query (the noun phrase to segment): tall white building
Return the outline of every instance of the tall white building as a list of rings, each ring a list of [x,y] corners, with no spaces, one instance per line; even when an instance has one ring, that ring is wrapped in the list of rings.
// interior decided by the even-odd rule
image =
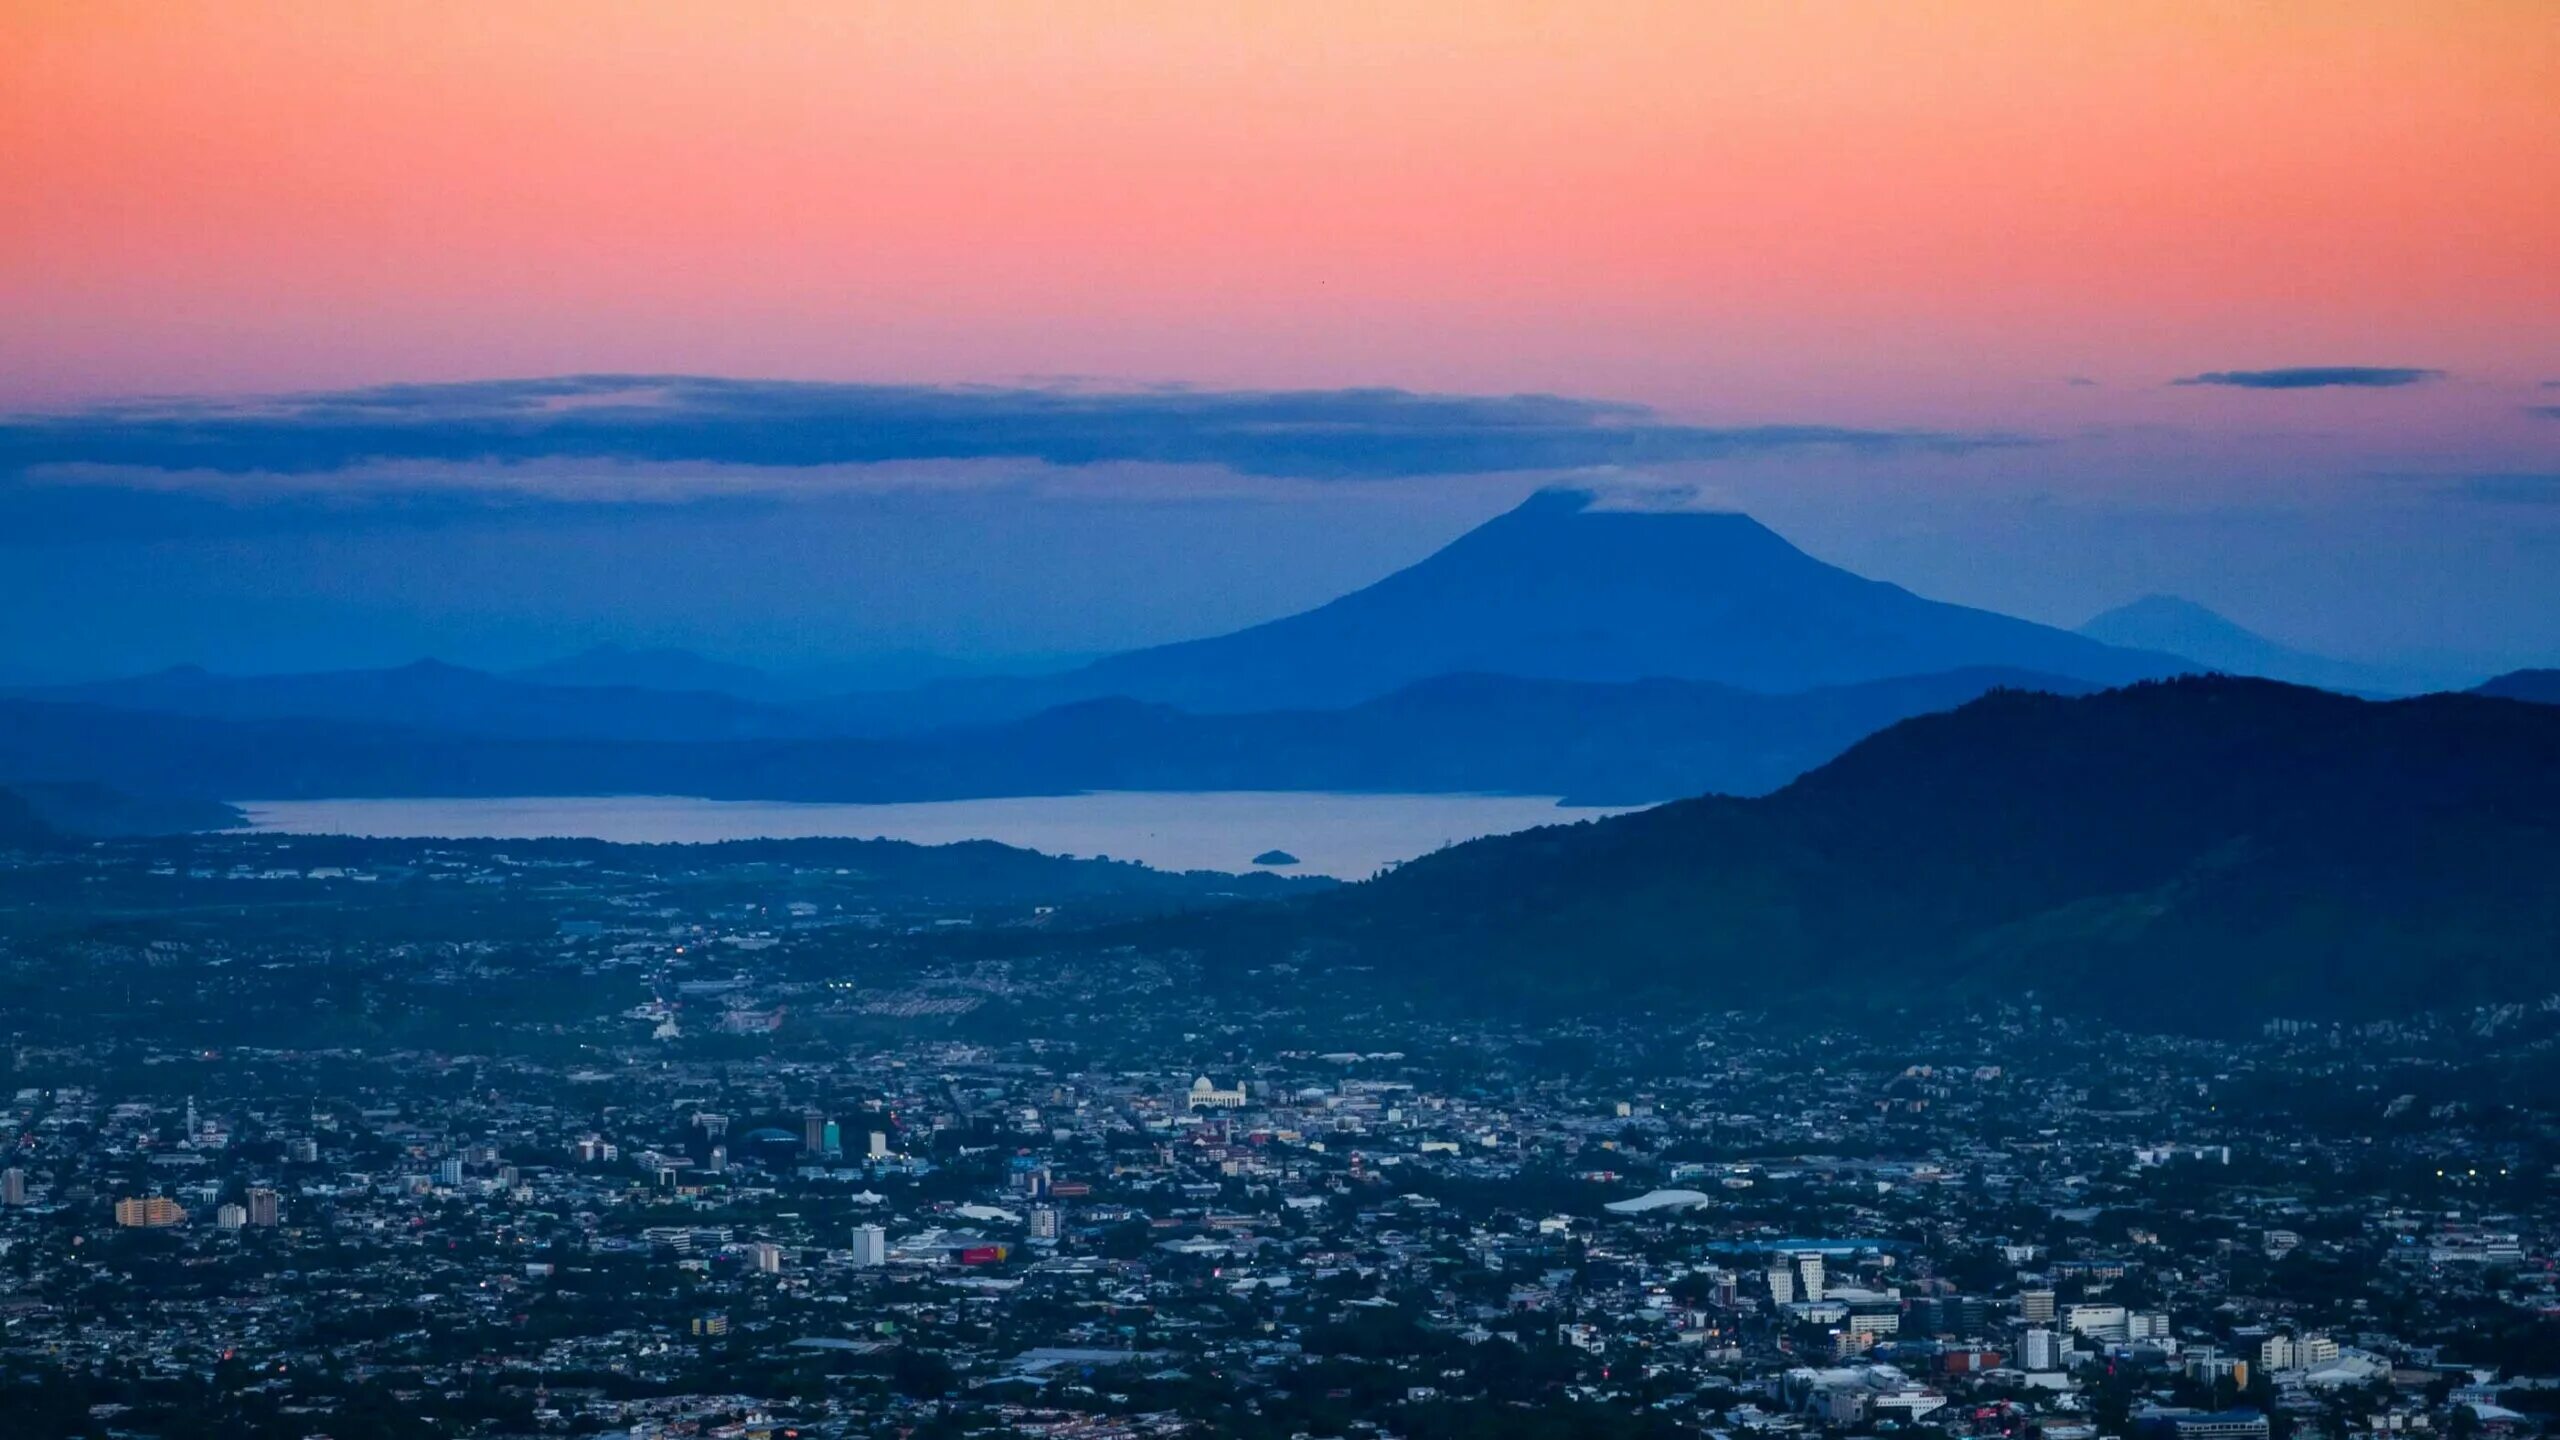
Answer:
[[[874,1224],[863,1224],[855,1227],[852,1233],[852,1255],[854,1264],[865,1268],[884,1266],[886,1258],[886,1233],[884,1227]]]
[[[1819,1252],[1801,1252],[1795,1258],[1803,1298],[1810,1302],[1823,1300],[1825,1292],[1825,1259]]]

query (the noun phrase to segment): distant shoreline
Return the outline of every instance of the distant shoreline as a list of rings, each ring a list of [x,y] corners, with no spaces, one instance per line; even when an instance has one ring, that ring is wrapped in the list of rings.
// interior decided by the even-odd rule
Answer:
[[[637,844],[792,838],[894,839],[934,845],[986,839],[1052,854],[1134,860],[1163,870],[1278,870],[1255,860],[1276,851],[1296,857],[1286,873],[1357,879],[1453,843],[1616,813],[1630,807],[1567,806],[1552,796],[1271,791],[1096,791],[1067,795],[879,803],[711,800],[677,795],[236,800],[253,832],[433,839],[585,838]]]

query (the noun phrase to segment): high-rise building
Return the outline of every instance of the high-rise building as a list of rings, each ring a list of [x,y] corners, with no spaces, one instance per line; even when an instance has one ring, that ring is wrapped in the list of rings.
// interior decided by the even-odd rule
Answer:
[[[2065,1368],[2062,1360],[2063,1352],[2060,1337],[2052,1329],[2037,1327],[2028,1329],[2023,1335],[2020,1356],[2023,1368],[2031,1372],[2050,1372]]]
[[[2048,1324],[2055,1318],[2056,1310],[2055,1294],[2051,1289],[2020,1291],[2017,1297],[2020,1318],[2031,1324]]]
[[[189,1214],[173,1200],[164,1196],[123,1198],[116,1202],[114,1213],[116,1225],[129,1228],[159,1228],[183,1224]]]
[[[886,1265],[886,1233],[884,1227],[874,1224],[865,1224],[854,1227],[852,1234],[852,1258],[855,1265],[868,1268]]]
[[[870,1159],[877,1160],[887,1158],[890,1152],[888,1135],[884,1132],[872,1131],[868,1136],[867,1154]]]
[[[1784,1256],[1774,1257],[1765,1271],[1773,1304],[1782,1306],[1792,1303],[1795,1298],[1795,1280],[1793,1268]]]
[[[219,1229],[227,1231],[242,1229],[248,1222],[248,1212],[244,1207],[236,1203],[225,1203],[216,1210],[216,1224]]]
[[[1796,1300],[1811,1302],[1822,1300],[1825,1292],[1825,1268],[1823,1258],[1818,1252],[1775,1252],[1770,1258],[1768,1269],[1773,1297],[1781,1304]]]
[[[22,1168],[12,1167],[0,1171],[0,1205],[15,1207],[25,1206],[28,1202],[27,1176]]]
[[[1060,1214],[1055,1206],[1041,1205],[1030,1209],[1028,1220],[1028,1234],[1031,1239],[1056,1240],[1060,1233]]]
[[[248,1190],[246,1197],[246,1223],[252,1226],[264,1228],[280,1225],[280,1193],[272,1188],[256,1187]]]
[[[457,1188],[463,1183],[464,1169],[463,1160],[458,1156],[450,1156],[440,1161],[437,1170],[437,1183],[446,1188]]]
[[[827,1121],[820,1113],[813,1109],[803,1113],[803,1149],[813,1154],[823,1153]]]
[[[750,1248],[755,1269],[762,1274],[777,1274],[781,1271],[783,1252],[779,1245],[768,1242],[758,1242]]]
[[[828,1156],[841,1156],[843,1152],[842,1132],[837,1121],[829,1120],[822,1126],[821,1149]]]

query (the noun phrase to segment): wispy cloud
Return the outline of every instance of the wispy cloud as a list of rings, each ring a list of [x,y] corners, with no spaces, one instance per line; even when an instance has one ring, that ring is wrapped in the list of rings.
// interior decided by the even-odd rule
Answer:
[[[122,473],[303,476],[367,473],[414,489],[445,467],[602,462],[639,468],[678,465],[800,471],[924,462],[1032,461],[1062,467],[1120,464],[1217,467],[1241,476],[1365,480],[1695,461],[1792,449],[1947,452],[2027,442],[2013,435],[1786,424],[1721,427],[1675,423],[1642,406],[1548,395],[1467,396],[1380,389],[1301,391],[1116,390],[870,385],[631,375],[582,375],[524,380],[395,386],[250,399],[130,402],[67,413],[0,418],[0,472],[81,475],[94,481]]]
[[[2213,386],[2261,390],[2295,390],[2325,388],[2398,388],[2440,379],[2447,373],[2439,369],[2408,367],[2323,366],[2249,370],[2211,371],[2180,378],[2171,383],[2181,386]]]

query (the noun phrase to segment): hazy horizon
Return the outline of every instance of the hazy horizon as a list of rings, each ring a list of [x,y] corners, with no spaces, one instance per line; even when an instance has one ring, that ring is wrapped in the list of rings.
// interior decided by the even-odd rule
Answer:
[[[567,504],[529,514],[470,505],[442,517],[312,515],[285,501],[220,513],[198,532],[118,539],[111,533],[28,552],[0,578],[0,594],[64,621],[0,638],[0,683],[54,683],[132,675],[187,664],[233,674],[375,668],[428,659],[505,672],[597,649],[670,649],[781,673],[838,667],[878,672],[877,688],[900,688],[915,673],[1034,673],[1133,648],[1218,634],[1314,607],[1414,563],[1557,477],[1534,473],[1459,485],[1439,480],[1334,494],[1105,503],[891,493],[778,506],[710,499],[676,510]],[[2107,527],[2104,512],[2032,515],[2002,507],[1811,509],[1776,492],[1761,506],[1737,498],[1729,464],[1708,486],[1820,559],[1939,598],[2068,628],[2134,598],[2175,594],[2289,646],[2455,684],[2560,660],[2560,592],[2549,610],[2523,604],[2480,627],[2449,625],[2422,602],[2445,604],[2456,577],[2489,592],[2554,584],[2532,565],[2487,566],[2441,577],[2408,573],[2400,590],[2363,583],[2351,550],[2305,544],[2312,517],[2194,515]],[[889,543],[886,566],[824,561],[830,527]],[[691,587],[650,582],[658,550],[704,558],[715,572]],[[2405,574],[2432,564],[2414,528],[2378,551]],[[2396,625],[2350,619],[2328,600],[2349,592],[2397,616]],[[2213,533],[2216,549],[2171,545],[2150,526]],[[2036,557],[2034,569],[2006,570],[1982,561],[2005,544]],[[2548,537],[2520,529],[2490,538],[2529,551]],[[2287,585],[2285,567],[2317,569],[2326,583]],[[464,587],[438,565],[488,565]],[[313,523],[355,525],[351,535],[311,534]],[[2208,563],[2261,542],[2241,566]],[[1128,554],[1157,561],[1130,573]]]

